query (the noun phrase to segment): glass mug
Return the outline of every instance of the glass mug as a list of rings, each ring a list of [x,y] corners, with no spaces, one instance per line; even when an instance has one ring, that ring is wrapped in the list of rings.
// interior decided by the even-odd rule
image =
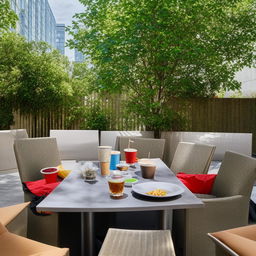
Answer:
[[[120,198],[122,197],[124,192],[124,188],[125,178],[120,174],[113,174],[107,177],[109,188],[109,192],[111,197],[116,198]]]

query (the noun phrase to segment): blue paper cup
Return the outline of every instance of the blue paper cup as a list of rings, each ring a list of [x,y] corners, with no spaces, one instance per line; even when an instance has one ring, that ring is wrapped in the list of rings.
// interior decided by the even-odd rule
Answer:
[[[110,166],[110,170],[116,170],[116,165],[120,163],[120,151],[112,151],[111,154]]]

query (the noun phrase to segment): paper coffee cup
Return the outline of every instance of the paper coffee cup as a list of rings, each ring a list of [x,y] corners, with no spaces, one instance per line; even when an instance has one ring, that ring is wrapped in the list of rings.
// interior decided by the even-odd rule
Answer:
[[[112,148],[111,146],[98,146],[98,160],[101,162],[110,162],[110,160]]]
[[[111,170],[116,170],[117,168],[117,164],[121,163],[120,162],[120,151],[112,151],[111,154],[110,169]]]
[[[143,178],[148,179],[153,179],[155,174],[156,169],[156,165],[155,164],[147,163],[142,163],[144,164],[140,164],[141,172]]]
[[[102,176],[106,176],[110,174],[110,162],[100,162],[100,166],[101,174]]]

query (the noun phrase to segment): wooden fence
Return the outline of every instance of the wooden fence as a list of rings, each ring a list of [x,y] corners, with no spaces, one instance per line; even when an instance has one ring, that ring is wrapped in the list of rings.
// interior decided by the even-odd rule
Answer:
[[[215,98],[211,99],[174,99],[170,100],[170,103],[174,109],[178,110],[187,120],[187,124],[184,130],[192,131],[213,132],[230,132],[253,133],[253,152],[256,152],[256,99],[253,98],[249,99],[228,98],[224,99]],[[25,116],[15,113],[15,124],[11,127],[14,129],[23,128],[27,129],[28,133],[31,137],[48,136],[50,129],[64,129],[66,116],[65,111],[61,112],[58,109],[57,113],[42,112],[34,116]],[[142,130],[144,129],[138,117],[132,115],[130,116],[124,115],[124,110],[125,99],[110,96],[100,100],[102,107],[108,114],[110,119],[110,130]],[[70,129],[78,129],[80,128],[78,123],[71,125]],[[88,100],[87,104],[92,104],[92,101]]]

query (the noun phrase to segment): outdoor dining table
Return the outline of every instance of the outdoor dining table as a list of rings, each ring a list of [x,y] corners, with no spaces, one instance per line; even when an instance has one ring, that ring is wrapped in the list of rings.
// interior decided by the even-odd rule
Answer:
[[[169,168],[165,165],[163,161],[159,159],[153,159],[156,163],[157,167],[154,179],[155,182],[166,182],[175,184],[183,188],[184,192],[177,196],[168,198],[165,200],[157,200],[141,196],[132,191],[132,187],[125,187],[123,199],[114,199],[110,197],[107,179],[98,172],[96,181],[92,182],[85,182],[82,177],[79,168],[79,164],[75,164],[73,171],[62,181],[60,185],[37,206],[37,210],[41,211],[64,212],[81,212],[81,251],[83,255],[94,256],[94,213],[99,212],[125,212],[148,211],[161,210],[161,217],[162,229],[168,229],[168,210],[177,209],[181,209],[203,207],[204,203],[185,187]],[[140,174],[140,168],[137,163],[134,168],[129,168],[129,172],[138,177],[139,182],[147,182],[153,180],[143,179]]]

